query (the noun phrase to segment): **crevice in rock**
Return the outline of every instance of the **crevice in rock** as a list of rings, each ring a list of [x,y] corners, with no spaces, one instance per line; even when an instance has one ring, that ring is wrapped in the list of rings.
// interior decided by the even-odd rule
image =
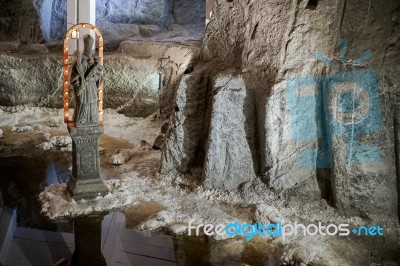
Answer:
[[[343,8],[340,20],[339,32],[341,32],[342,26],[344,19],[346,8],[347,4],[347,0],[344,0]]]
[[[104,17],[108,17],[109,11],[109,4],[110,0],[109,0],[104,4],[105,8],[105,12]]]
[[[172,3],[172,18],[175,14],[175,0],[173,0]]]
[[[381,65],[381,69],[384,65],[385,61],[388,50],[390,46],[389,44],[385,49],[384,52],[382,59]]]
[[[259,23],[258,21],[254,27],[251,37],[252,40],[254,40],[255,36],[256,35],[259,24]]]
[[[332,196],[332,188],[331,179],[332,173],[331,169],[327,168],[317,168],[317,172],[316,173],[318,185],[321,193],[321,197],[326,200],[326,201],[332,205],[333,205],[334,202]]]
[[[204,102],[205,106],[204,105],[203,125],[202,132],[200,135],[195,157],[193,162],[192,167],[199,167],[203,168],[204,167],[206,152],[207,148],[206,147],[208,141],[209,135],[209,131],[211,119],[212,103],[213,96],[212,92],[213,86],[212,79],[207,74],[203,74],[206,81],[206,90]]]
[[[249,105],[252,105],[252,111],[250,116],[246,114],[246,110],[242,110],[244,111],[245,120],[244,124],[246,133],[246,137],[251,153],[253,164],[253,169],[255,174],[258,175],[260,174],[260,145],[258,125],[258,118],[257,99],[254,98],[255,94],[252,89],[246,88],[245,106],[247,106],[246,102],[249,102]]]
[[[242,66],[242,56],[244,48],[244,46],[242,40],[236,40],[235,46],[233,52],[235,56],[236,60],[234,63],[235,65],[235,69],[240,70]]]
[[[322,88],[320,95],[316,97],[317,104],[316,105],[316,115],[317,131],[321,131],[317,135],[321,137],[318,141],[318,154],[316,160],[316,176],[318,185],[321,193],[321,197],[334,206],[334,193],[332,184],[334,184],[333,176],[332,172],[333,166],[332,143],[332,134],[329,125],[328,121],[325,121],[329,114],[326,114],[325,106],[329,105],[325,101],[329,98],[324,95],[325,92]]]

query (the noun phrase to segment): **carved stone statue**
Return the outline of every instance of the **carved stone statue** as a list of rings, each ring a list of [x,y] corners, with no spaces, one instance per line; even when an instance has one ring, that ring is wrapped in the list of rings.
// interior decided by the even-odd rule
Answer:
[[[99,124],[98,97],[98,86],[102,78],[102,71],[103,67],[98,59],[92,55],[92,50],[94,39],[89,35],[85,35],[83,39],[84,41],[84,53],[78,52],[76,61],[73,66],[70,78],[70,83],[73,87],[75,99],[74,123],[68,124],[68,130],[72,139],[72,154],[73,160],[72,171],[72,175],[68,182],[67,188],[69,192],[75,200],[84,199],[93,199],[100,195],[104,195],[108,193],[108,189],[101,178],[100,168],[99,139],[104,130],[103,126]]]
[[[84,43],[84,49],[83,53],[78,52],[76,61],[72,68],[70,83],[74,87],[75,103],[75,109],[73,118],[76,127],[88,127],[97,126],[99,117],[98,110],[98,98],[97,96],[98,84],[102,77],[102,67],[98,61],[98,59],[92,55],[92,50],[94,39],[89,35],[85,35],[83,39]]]

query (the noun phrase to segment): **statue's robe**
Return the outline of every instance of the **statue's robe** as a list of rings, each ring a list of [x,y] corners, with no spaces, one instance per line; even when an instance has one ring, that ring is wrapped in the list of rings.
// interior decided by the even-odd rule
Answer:
[[[98,110],[98,98],[97,94],[98,82],[101,77],[99,67],[91,55],[90,57],[84,53],[77,57],[77,60],[74,65],[71,73],[71,77],[70,81],[74,89],[75,101],[75,106],[74,119],[76,127],[97,126],[99,117]]]

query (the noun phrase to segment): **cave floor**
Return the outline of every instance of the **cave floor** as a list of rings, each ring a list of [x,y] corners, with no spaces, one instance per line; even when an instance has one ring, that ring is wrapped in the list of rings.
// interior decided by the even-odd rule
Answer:
[[[62,122],[62,110],[45,108],[17,106],[18,107],[0,107],[0,128],[4,132],[0,142],[0,169],[12,169],[7,172],[2,172],[2,185],[1,190],[14,193],[14,198],[23,197],[29,193],[35,197],[38,203],[32,208],[36,218],[32,218],[32,212],[19,212],[29,221],[21,222],[23,226],[40,228],[46,219],[40,216],[56,218],[65,218],[72,212],[82,215],[88,214],[96,210],[118,210],[125,214],[127,228],[151,233],[173,235],[177,260],[179,265],[369,265],[398,265],[400,240],[398,219],[391,217],[373,217],[345,216],[322,200],[304,198],[282,199],[261,182],[256,180],[237,191],[206,190],[199,185],[201,170],[182,176],[175,175],[161,176],[158,173],[160,163],[161,151],[148,148],[144,149],[140,144],[141,139],[151,144],[160,133],[160,128],[165,121],[159,120],[155,117],[145,118],[129,118],[112,110],[105,110],[105,132],[100,141],[102,176],[111,190],[110,195],[98,199],[96,203],[90,202],[73,203],[57,192],[63,185],[53,185],[49,167],[50,163],[58,163],[52,169],[58,174],[69,175],[71,164],[71,153],[65,142],[44,151],[42,143],[51,136],[59,137],[68,136],[66,125]],[[346,223],[351,226],[372,225],[379,220],[385,229],[385,237],[371,237],[350,235],[346,237],[312,236],[291,236],[284,239],[258,236],[247,242],[244,237],[212,237],[203,235],[196,237],[186,235],[187,223],[192,220],[197,223],[225,224],[237,221],[243,223],[270,222],[333,223],[337,224]],[[110,165],[111,156],[120,150],[128,151],[130,159],[122,165]],[[44,190],[40,197],[51,195],[59,198],[56,206],[43,208],[40,215],[39,193]],[[68,221],[54,228],[49,225],[40,229],[70,231]],[[10,175],[10,172],[16,173],[16,168],[27,168],[18,174]],[[11,180],[21,178],[26,174],[32,177],[28,180]],[[9,200],[10,196],[5,198],[5,205]],[[13,202],[16,206],[21,202]]]

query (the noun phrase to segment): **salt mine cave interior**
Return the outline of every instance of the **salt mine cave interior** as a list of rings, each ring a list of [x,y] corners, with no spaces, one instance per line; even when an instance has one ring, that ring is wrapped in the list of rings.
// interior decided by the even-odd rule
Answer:
[[[0,266],[94,265],[180,266],[185,265],[268,265],[400,265],[400,0],[46,0],[0,0]]]

